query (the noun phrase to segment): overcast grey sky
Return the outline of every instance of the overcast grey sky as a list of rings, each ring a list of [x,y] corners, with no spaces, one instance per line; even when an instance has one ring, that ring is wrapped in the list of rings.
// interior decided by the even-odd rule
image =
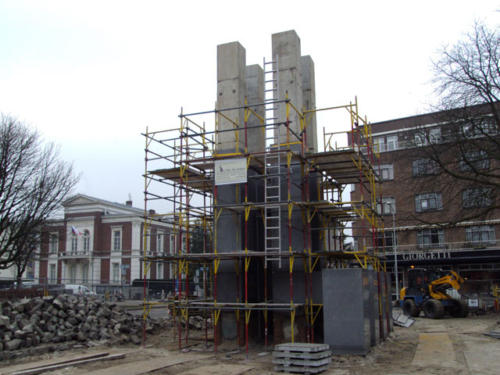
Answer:
[[[474,20],[482,20],[492,28],[500,25],[500,1],[401,1],[233,1],[48,1],[0,0],[0,112],[12,115],[38,129],[45,139],[60,145],[62,158],[72,162],[82,177],[77,192],[124,203],[130,193],[136,207],[143,205],[144,139],[140,136],[147,124],[152,131],[176,126],[181,106],[188,112],[213,109],[216,89],[216,45],[237,40],[246,48],[247,64],[261,64],[263,56],[270,57],[272,33],[295,29],[301,38],[302,55],[310,54],[315,61],[317,105],[321,107],[349,103],[357,94],[361,110],[372,122],[424,113],[435,100],[431,86],[431,60],[441,46],[454,43],[472,28]]]

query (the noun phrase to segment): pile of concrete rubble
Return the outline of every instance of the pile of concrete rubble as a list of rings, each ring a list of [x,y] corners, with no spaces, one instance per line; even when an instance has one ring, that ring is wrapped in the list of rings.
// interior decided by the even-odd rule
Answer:
[[[57,297],[39,297],[14,301],[5,301],[0,303],[0,355],[5,358],[5,354],[23,348],[48,347],[52,350],[63,350],[71,347],[70,342],[84,345],[93,342],[108,342],[112,344],[141,343],[143,324],[142,315],[136,316],[122,310],[115,304],[105,303],[90,297],[70,295],[61,295]],[[163,326],[163,321],[147,318],[146,332],[151,333]]]

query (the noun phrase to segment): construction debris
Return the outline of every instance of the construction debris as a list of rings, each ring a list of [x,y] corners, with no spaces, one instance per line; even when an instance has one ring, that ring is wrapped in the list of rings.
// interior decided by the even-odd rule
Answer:
[[[127,343],[140,344],[143,327],[143,321],[142,316],[135,316],[120,309],[117,305],[102,302],[92,297],[69,295],[61,295],[57,297],[39,297],[17,301],[3,301],[0,305],[0,359],[8,359],[25,355],[38,354],[38,350],[28,350],[37,347],[46,348],[45,351],[64,350],[69,349],[73,344],[88,345],[94,342],[108,342],[112,344],[123,344]],[[146,329],[150,333],[161,326],[160,322],[148,318]]]
[[[489,336],[493,338],[500,339],[500,330],[492,330],[484,335]]]
[[[295,343],[288,343],[284,344],[276,345],[273,352],[273,364],[275,364],[275,371],[298,373],[308,373],[315,374],[325,371],[328,367],[331,361],[331,357],[332,353],[329,349],[329,345],[325,344]]]
[[[22,370],[9,373],[9,375],[35,375],[40,374],[46,372],[68,367],[86,364],[95,362],[99,361],[103,361],[121,359],[125,358],[125,354],[117,354],[109,355],[109,353],[105,353],[101,355],[85,356],[69,361],[62,361],[51,364],[35,367],[29,368]]]
[[[396,311],[393,310],[393,321],[395,325],[408,328],[415,322],[415,319],[413,319],[404,314],[404,313]]]

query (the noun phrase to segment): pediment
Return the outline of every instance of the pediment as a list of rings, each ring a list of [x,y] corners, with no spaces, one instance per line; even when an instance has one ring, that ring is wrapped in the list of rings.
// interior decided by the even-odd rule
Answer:
[[[99,203],[96,200],[86,196],[82,195],[77,195],[75,196],[70,198],[66,200],[63,204],[64,207],[68,207],[80,205],[86,205]]]

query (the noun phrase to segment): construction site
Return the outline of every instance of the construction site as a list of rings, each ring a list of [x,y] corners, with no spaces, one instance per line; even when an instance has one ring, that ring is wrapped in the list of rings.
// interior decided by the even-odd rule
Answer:
[[[174,209],[166,215],[156,214],[148,216],[148,220],[162,218],[173,223],[177,237],[176,253],[165,256],[144,256],[144,269],[148,270],[152,263],[165,262],[176,271],[178,289],[173,311],[178,327],[177,337],[179,349],[189,344],[189,330],[183,328],[193,312],[200,313],[213,324],[214,351],[224,340],[235,340],[248,351],[252,343],[262,343],[266,346],[285,342],[326,343],[337,352],[366,353],[370,347],[385,339],[391,330],[390,280],[383,261],[384,249],[376,246],[375,239],[383,224],[376,212],[376,200],[380,190],[377,176],[378,154],[374,151],[368,120],[360,114],[355,97],[350,103],[316,108],[314,64],[311,56],[301,56],[299,36],[293,30],[272,35],[272,60],[263,60],[263,65],[246,65],[244,48],[238,41],[217,46],[217,99],[215,109],[179,115],[179,127],[145,132],[145,214],[150,215],[150,205],[160,200],[168,201]],[[193,269],[203,270],[203,293],[195,298],[189,291],[189,276]],[[322,145],[318,145],[318,116],[324,112],[335,112],[340,123],[323,127]],[[349,201],[350,184],[362,186],[361,200]],[[354,220],[362,223],[363,235],[353,239],[351,227]],[[194,232],[198,235],[196,247],[191,246]]]
[[[246,49],[238,42],[217,45],[217,84],[215,108],[186,113],[182,108],[177,119],[163,129],[144,130],[144,218],[140,217],[142,294],[134,299],[110,301],[111,295],[81,294],[40,295],[17,301],[4,301],[0,304],[1,374],[20,375],[47,373],[52,374],[136,375],[153,374],[237,374],[320,373],[339,375],[372,374],[436,374],[443,375],[498,374],[496,362],[500,353],[498,315],[479,307],[469,309],[464,303],[458,311],[446,288],[452,283],[456,292],[465,281],[455,271],[446,277],[429,280],[422,269],[413,269],[404,289],[398,290],[397,276],[387,272],[388,249],[380,206],[382,194],[379,147],[373,139],[370,124],[355,96],[346,102],[317,106],[313,58],[301,55],[301,40],[294,30],[273,34],[271,57],[262,59],[262,64],[246,65]],[[146,285],[156,268],[174,276],[173,290],[153,301]],[[151,251],[157,223],[172,229],[168,251]],[[495,306],[497,314],[500,293],[497,288]]]

